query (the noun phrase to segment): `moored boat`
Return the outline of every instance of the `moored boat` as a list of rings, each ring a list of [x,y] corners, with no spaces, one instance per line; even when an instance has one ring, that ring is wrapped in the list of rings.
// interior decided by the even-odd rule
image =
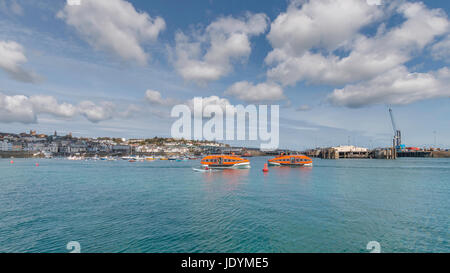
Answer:
[[[80,156],[74,155],[75,156],[70,156],[66,158],[69,160],[76,161],[80,161],[85,159],[85,158],[84,156]]]
[[[284,155],[271,159],[268,161],[269,165],[276,166],[302,166],[309,167],[313,165],[313,163],[312,159],[306,156],[302,155]]]
[[[204,157],[201,161],[202,166],[210,168],[221,169],[231,169],[246,168],[250,168],[250,161],[236,156],[218,155],[211,155],[213,156],[208,156]]]

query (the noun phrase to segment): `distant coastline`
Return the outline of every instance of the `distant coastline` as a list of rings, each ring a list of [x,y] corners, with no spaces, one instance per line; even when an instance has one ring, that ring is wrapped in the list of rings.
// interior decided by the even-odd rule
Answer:
[[[106,137],[93,138],[77,137],[73,137],[71,133],[60,137],[56,131],[53,135],[39,134],[35,131],[31,131],[27,133],[14,134],[10,133],[0,133],[0,158],[62,157],[67,157],[77,155],[81,155],[85,157],[108,156],[118,157],[131,155],[140,156],[178,156],[212,154],[233,154],[243,156],[261,156],[270,155],[279,151],[268,153],[256,148],[235,147],[214,141],[198,140],[190,140],[158,137],[143,139],[130,139]]]
[[[142,139],[130,139],[107,137],[90,138],[82,137],[73,137],[71,133],[63,136],[58,135],[56,131],[52,135],[40,134],[32,130],[30,132],[17,134],[0,132],[0,158],[30,158],[82,156],[87,157],[103,157],[108,156],[117,157],[133,155],[138,156],[199,156],[207,154],[232,154],[246,157],[279,155],[280,154],[305,154],[309,156],[327,159],[352,158],[367,158],[394,159],[398,157],[417,157],[450,158],[450,151],[439,149],[426,149],[410,148],[394,151],[393,147],[380,148],[371,150],[363,147],[347,146],[320,148],[303,151],[297,151],[281,149],[273,151],[263,151],[257,148],[235,147],[214,141],[177,139],[158,137]]]

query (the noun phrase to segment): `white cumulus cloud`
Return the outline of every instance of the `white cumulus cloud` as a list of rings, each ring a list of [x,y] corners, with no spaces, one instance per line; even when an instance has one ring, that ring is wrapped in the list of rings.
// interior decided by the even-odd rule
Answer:
[[[275,66],[267,72],[269,78],[280,82],[285,85],[295,85],[299,80],[317,84],[345,84],[370,79],[406,63],[413,58],[414,54],[421,51],[438,37],[448,32],[449,24],[446,14],[440,9],[429,9],[422,3],[403,2],[397,6],[393,5],[395,13],[404,17],[404,22],[399,26],[389,29],[383,24],[379,27],[376,35],[369,37],[357,32],[359,28],[376,20],[379,16],[370,16],[369,14],[378,14],[380,6],[370,6],[358,0],[351,1],[343,0],[332,1],[328,0],[319,0],[305,3],[300,10],[296,8],[289,8],[294,10],[281,15],[274,23],[268,37],[272,42],[274,49],[266,58],[266,63]],[[283,35],[283,28],[290,28],[289,20],[280,20],[284,17],[289,17],[291,13],[305,20],[310,19],[320,26],[327,26],[325,30],[312,28],[305,35],[301,30],[297,33],[294,27],[291,35]],[[332,21],[338,29],[331,27],[327,12],[331,9],[336,14],[341,14]],[[347,50],[349,54],[340,55],[333,53],[337,49]],[[314,13],[309,11],[312,7],[321,4],[323,9],[318,10]],[[344,8],[351,2],[355,2],[353,9]],[[349,27],[346,23],[355,23],[357,27]],[[336,34],[329,37],[327,30]],[[354,12],[353,16],[349,15],[349,10]],[[324,53],[315,51],[315,49],[321,49]],[[340,31],[341,26],[348,31]],[[360,21],[361,16],[368,18]],[[307,42],[301,44],[304,38]],[[314,34],[320,36],[314,38]],[[360,9],[354,8],[360,6]]]
[[[55,98],[51,96],[41,95],[31,96],[28,101],[33,105],[33,108],[36,113],[43,113],[50,114],[56,116],[65,118],[69,118],[75,116],[77,112],[77,108],[71,104],[67,103],[59,103]]]
[[[434,44],[431,49],[433,51],[431,52],[434,59],[439,60],[443,60],[447,62],[450,62],[450,36],[449,34],[446,38],[435,44]]]
[[[230,103],[228,99],[219,97],[217,96],[212,96],[208,97],[195,97],[191,99],[186,102],[187,106],[192,110],[194,115],[195,113],[199,116],[203,116],[203,112],[207,106],[219,106],[223,113],[222,114],[226,113],[227,106],[231,109],[233,113],[236,111],[235,107]],[[202,99],[202,106],[204,106],[200,109],[194,107],[194,100],[197,99]]]
[[[119,111],[119,107],[113,103],[105,101],[98,103],[90,101],[83,101],[76,105],[64,102],[60,103],[55,97],[44,95],[27,96],[21,95],[13,95],[11,96],[0,93],[0,122],[7,123],[17,122],[26,124],[33,123],[37,123],[40,115],[48,115],[59,118],[67,119],[71,119],[81,115],[93,123],[97,123],[101,121],[108,120],[116,117],[123,118],[128,118],[141,109],[134,105],[129,105],[125,111]]]
[[[148,89],[145,94],[145,97],[146,99],[149,103],[154,105],[171,106],[175,104],[177,104],[177,100],[172,98],[168,98],[164,99],[159,91]]]
[[[328,100],[335,105],[357,108],[373,104],[407,104],[421,100],[444,97],[450,97],[450,70],[446,67],[439,70],[427,73],[410,73],[406,67],[402,66],[385,73],[369,81],[353,85],[349,85],[341,89],[336,89],[333,93],[328,96]]]
[[[144,12],[138,12],[131,3],[124,0],[82,0],[82,5],[66,5],[63,10],[58,13],[57,17],[64,20],[68,25],[73,26],[81,37],[97,50],[104,50],[115,54],[125,60],[137,61],[140,64],[146,64],[148,56],[143,47],[143,43],[155,41],[166,26],[164,19],[160,17],[153,18]]]
[[[12,78],[18,81],[28,83],[34,83],[39,81],[40,77],[36,74],[23,68],[22,65],[28,61],[27,57],[25,55],[25,51],[22,45],[16,42],[12,41],[0,41],[0,68],[8,74]]]
[[[329,50],[333,50],[345,44],[364,26],[379,18],[382,14],[378,8],[369,5],[365,2],[360,0],[316,0],[312,1],[293,1],[289,6],[286,12],[281,13],[271,25],[271,30],[267,36],[274,49],[278,49],[290,55],[300,55],[312,48],[324,48]]]
[[[32,104],[27,97],[22,95],[10,96],[5,95],[0,92],[0,122],[8,123],[12,122],[29,123],[36,123],[37,117]]]
[[[109,102],[103,102],[98,105],[91,101],[82,101],[78,106],[78,111],[81,115],[85,116],[88,120],[94,123],[95,123],[106,120],[112,119],[114,115],[115,111],[115,106],[113,103]]]
[[[220,18],[209,25],[205,30],[198,33],[194,33],[190,36],[178,31],[176,35],[176,43],[175,48],[171,50],[173,62],[178,73],[186,80],[193,81],[202,84],[219,79],[228,74],[233,70],[233,61],[246,60],[251,52],[251,48],[250,37],[265,33],[268,23],[268,17],[264,14],[247,14],[244,18],[238,19],[231,17]]]

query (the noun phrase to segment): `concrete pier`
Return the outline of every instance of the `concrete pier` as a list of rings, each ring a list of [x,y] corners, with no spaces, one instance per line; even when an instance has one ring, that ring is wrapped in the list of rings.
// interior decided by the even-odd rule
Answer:
[[[320,158],[325,159],[396,159],[397,155],[396,150],[392,148],[387,148],[371,150],[364,148],[357,147],[351,146],[338,146],[340,147],[322,148],[306,151],[305,153],[307,156]]]

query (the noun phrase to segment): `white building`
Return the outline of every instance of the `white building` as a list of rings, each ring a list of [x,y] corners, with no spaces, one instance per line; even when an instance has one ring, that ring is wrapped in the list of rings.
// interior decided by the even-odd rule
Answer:
[[[334,147],[332,148],[339,152],[368,152],[368,150],[369,149],[360,147],[352,146],[337,146],[339,147]]]
[[[24,150],[36,152],[39,151],[43,151],[45,147],[46,146],[42,143],[28,143],[27,146],[28,147]]]
[[[12,144],[6,141],[0,141],[0,151],[12,151]]]
[[[164,150],[160,147],[152,145],[148,145],[144,146],[140,146],[135,149],[137,152],[154,153],[158,153],[163,151]]]
[[[185,147],[172,147],[170,148],[166,148],[165,151],[167,153],[180,153],[184,154],[189,152],[189,149]]]
[[[131,146],[125,145],[116,145],[112,146],[112,151],[115,152],[127,152],[131,151]]]
[[[83,144],[71,144],[69,147],[68,152],[71,153],[83,153],[87,151],[87,146]]]
[[[45,147],[44,151],[46,152],[53,153],[58,153],[58,144],[56,143],[53,143],[49,144],[49,145]]]

